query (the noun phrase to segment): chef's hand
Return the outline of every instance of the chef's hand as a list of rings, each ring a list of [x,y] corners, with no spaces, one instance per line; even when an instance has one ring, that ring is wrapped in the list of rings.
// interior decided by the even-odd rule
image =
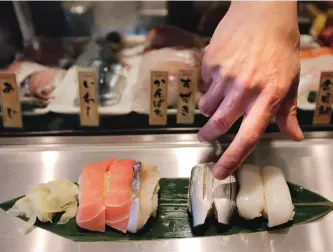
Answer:
[[[213,172],[215,177],[221,179],[225,178],[235,170],[253,150],[263,134],[271,119],[275,115],[279,129],[293,140],[298,141],[303,140],[304,136],[299,126],[296,115],[297,104],[296,106],[300,66],[299,59],[299,35],[296,2],[233,2],[228,12],[216,29],[211,41],[205,52],[202,71],[204,81],[210,86],[207,92],[200,101],[199,106],[201,113],[211,118],[201,129],[198,134],[199,141],[210,142],[227,132],[232,125],[239,117],[244,116],[240,129],[233,141],[214,167]]]

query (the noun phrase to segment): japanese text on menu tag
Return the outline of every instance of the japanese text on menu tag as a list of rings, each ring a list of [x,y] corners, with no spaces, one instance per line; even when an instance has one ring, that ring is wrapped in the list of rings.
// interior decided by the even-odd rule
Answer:
[[[195,98],[197,82],[197,72],[192,70],[182,70],[180,71],[179,72],[179,92],[177,108],[178,108],[177,117],[177,123],[180,124],[193,124],[194,120],[195,104]]]
[[[98,96],[97,87],[96,76],[95,72],[91,71],[86,71],[84,72],[79,72],[79,84],[80,106],[81,111],[80,114],[80,122],[82,126],[99,126],[98,101]]]
[[[20,103],[15,74],[11,73],[0,73],[0,95],[2,107],[1,109],[2,113],[4,127],[13,128],[23,128],[22,121],[21,108]]]
[[[152,71],[151,74],[151,98],[150,107],[149,124],[152,125],[166,125],[167,121],[167,94],[168,76],[168,72],[162,71]]]
[[[330,122],[332,106],[333,98],[333,72],[322,72],[321,75],[320,83],[317,100],[315,114],[314,112],[313,124],[329,124]]]

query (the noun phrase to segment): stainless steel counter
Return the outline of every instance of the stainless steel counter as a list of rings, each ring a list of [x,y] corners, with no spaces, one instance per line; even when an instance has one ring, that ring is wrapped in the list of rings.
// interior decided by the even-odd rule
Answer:
[[[191,167],[200,162],[214,161],[228,144],[230,137],[221,140],[222,143],[215,143],[211,145],[198,143],[195,135],[177,135],[149,136],[86,137],[54,138],[50,137],[14,139],[10,138],[0,139],[0,202],[5,201],[25,193],[35,184],[61,178],[67,178],[74,181],[78,178],[82,166],[87,163],[101,160],[113,155],[119,158],[131,158],[143,161],[156,163],[160,169],[162,177],[189,177]],[[214,251],[286,251],[333,251],[333,212],[315,223],[292,227],[278,232],[264,232],[252,234],[186,239],[163,240],[151,242],[81,243],[76,243],[38,228],[26,236],[19,234],[16,228],[23,224],[21,220],[12,218],[0,210],[0,251],[13,252],[19,251],[32,252],[59,251],[63,252],[114,251],[185,251],[189,252]],[[289,181],[303,186],[333,201],[333,141],[332,134],[322,133],[307,135],[312,138],[299,143],[294,143],[282,138],[278,135],[267,135],[247,161],[260,166],[268,164],[279,166],[283,169]]]

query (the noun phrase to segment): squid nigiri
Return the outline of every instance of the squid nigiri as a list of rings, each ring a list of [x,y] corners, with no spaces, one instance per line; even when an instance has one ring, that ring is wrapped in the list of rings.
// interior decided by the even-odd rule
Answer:
[[[238,213],[242,218],[250,220],[251,219],[262,216],[261,212],[263,211],[265,204],[264,193],[264,189],[260,173],[260,169],[253,165],[248,164],[244,164],[237,170],[238,179],[240,187],[239,192],[237,196],[236,203],[237,203]]]
[[[261,173],[264,189],[265,203],[264,212],[268,219],[268,227],[272,227],[280,225],[285,223],[293,219],[294,214],[294,207],[292,201],[291,195],[283,172],[279,168],[271,166],[267,166],[262,169]]]

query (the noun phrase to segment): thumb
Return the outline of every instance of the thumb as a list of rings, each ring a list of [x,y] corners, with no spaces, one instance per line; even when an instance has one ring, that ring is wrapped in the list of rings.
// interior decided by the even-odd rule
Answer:
[[[292,88],[289,92],[285,100],[281,105],[276,115],[276,120],[279,128],[282,133],[283,133],[291,139],[295,141],[301,141],[305,138],[299,125],[299,123],[297,117],[297,94],[298,84],[292,86]]]

